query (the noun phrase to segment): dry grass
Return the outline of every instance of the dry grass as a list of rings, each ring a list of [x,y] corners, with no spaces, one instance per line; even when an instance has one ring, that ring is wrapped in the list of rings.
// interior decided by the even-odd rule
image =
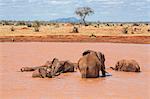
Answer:
[[[150,36],[150,31],[148,31],[150,28],[150,26],[143,25],[139,26],[130,26],[126,25],[122,26],[100,26],[99,28],[92,26],[86,26],[88,27],[82,26],[83,27],[75,26],[79,28],[79,33],[69,33],[72,31],[73,27],[74,26],[65,26],[67,25],[61,26],[52,26],[46,25],[48,26],[40,26],[39,29],[41,31],[37,32],[34,32],[34,28],[33,27],[21,26],[13,26],[14,28],[15,30],[14,32],[10,31],[10,29],[12,26],[4,26],[0,26],[0,36],[38,36],[55,35],[90,35],[92,34],[98,36],[125,36],[123,35],[128,36],[126,35],[133,36]],[[125,28],[128,27],[128,34],[124,34],[123,31],[124,33],[124,28]]]

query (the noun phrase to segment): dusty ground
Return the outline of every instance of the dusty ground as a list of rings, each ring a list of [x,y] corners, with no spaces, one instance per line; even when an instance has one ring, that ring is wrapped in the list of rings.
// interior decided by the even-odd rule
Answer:
[[[40,32],[34,32],[34,28],[25,26],[13,26],[15,30],[15,31],[11,32],[13,31],[10,30],[12,26],[0,26],[0,36],[37,36],[54,35],[89,35],[93,34],[97,36],[150,36],[150,26],[129,26],[128,27],[127,31],[128,29],[128,34],[124,34],[123,31],[124,33],[124,28],[128,26],[125,26],[102,26],[98,28],[99,27],[89,26],[86,27],[84,26],[78,27],[80,26],[75,26],[79,28],[79,33],[70,33],[72,30],[73,26],[50,26],[46,25],[48,26],[42,26],[39,28]]]
[[[75,26],[79,28],[79,33],[70,33],[72,30],[73,26],[69,26],[65,25],[66,26],[41,26],[39,29],[41,30],[38,32],[34,32],[34,28],[25,26],[13,26],[14,28],[16,30],[12,31],[10,29],[12,26],[0,26],[0,41],[3,42],[14,42],[31,41],[29,42],[34,41],[34,42],[38,41],[43,42],[41,41],[50,42],[57,42],[55,41],[64,42],[110,42],[129,43],[150,43],[150,26],[146,25],[136,26],[128,26],[127,31],[129,32],[126,34],[124,34],[125,27],[127,27],[126,25],[122,26],[101,26],[97,27],[91,26],[84,27],[86,26],[80,26],[82,27],[77,26]],[[89,37],[93,34],[94,35],[93,37]],[[95,35],[97,37],[94,37]]]
[[[86,35],[51,35],[47,36],[1,36],[0,38],[0,42],[105,42],[120,43],[129,43],[144,44],[150,44],[150,36],[97,36],[96,38],[92,38]]]

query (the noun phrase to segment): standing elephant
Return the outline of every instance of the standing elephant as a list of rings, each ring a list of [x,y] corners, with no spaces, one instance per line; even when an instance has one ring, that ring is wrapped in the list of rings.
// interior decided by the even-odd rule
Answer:
[[[131,72],[140,72],[140,67],[138,63],[134,60],[127,60],[123,59],[123,60],[118,61],[115,66],[115,68],[113,67],[110,68],[117,71]]]
[[[79,59],[78,63],[78,67],[82,76],[82,78],[94,78],[99,77],[99,71],[101,70],[103,78],[104,76],[105,78],[105,72],[106,74],[105,67],[105,58],[104,54],[100,53],[102,52],[97,52],[90,50],[86,50],[88,51],[84,51],[81,58]]]

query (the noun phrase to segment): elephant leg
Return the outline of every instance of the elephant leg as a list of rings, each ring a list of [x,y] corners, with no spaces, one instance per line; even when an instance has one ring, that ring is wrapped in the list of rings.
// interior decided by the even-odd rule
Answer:
[[[34,71],[40,68],[46,68],[48,66],[36,66],[34,67],[23,67],[19,70],[22,72],[27,72]]]
[[[101,66],[102,76],[105,77],[106,76],[105,72],[106,74],[105,67],[103,66]]]
[[[20,70],[21,72],[25,72],[34,71],[36,69],[32,67],[22,67]]]
[[[82,78],[87,78],[87,68],[82,68],[81,71]]]
[[[78,63],[73,63],[74,67],[74,71],[77,71],[78,67]]]

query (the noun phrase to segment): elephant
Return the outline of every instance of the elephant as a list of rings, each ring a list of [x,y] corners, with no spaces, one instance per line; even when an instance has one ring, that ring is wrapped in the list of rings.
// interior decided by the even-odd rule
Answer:
[[[40,77],[38,78],[43,78],[47,77],[52,78],[52,76],[48,74],[50,73],[46,70],[48,69],[41,68],[39,68],[35,70],[32,75],[33,78]]]
[[[78,64],[78,68],[81,74],[82,78],[95,78],[99,77],[99,72],[101,69],[102,74],[102,78],[103,77],[107,76],[104,74],[106,73],[105,68],[105,58],[104,54],[100,52],[96,52],[91,50],[86,50],[88,51],[84,51],[82,54],[82,57],[79,59]]]
[[[47,66],[46,64],[46,68],[41,67],[36,69],[32,74],[32,77],[36,78],[35,77],[43,78],[47,77],[51,78],[57,75],[59,75],[55,73],[59,73],[61,68],[61,66],[59,60],[56,58],[54,58],[52,62],[51,62],[49,66],[49,62],[46,62]]]
[[[70,72],[74,72],[74,64],[68,61],[60,61],[56,58],[54,58],[52,62],[51,71],[52,76],[57,76],[62,73]]]
[[[32,67],[22,67],[20,70],[23,72],[33,71],[32,77],[36,78],[35,77],[43,78],[47,77],[51,78],[59,75],[62,73],[70,72],[74,72],[75,64],[77,63],[73,63],[68,61],[60,61],[56,58],[55,58],[51,61],[47,61],[44,65],[40,66]]]
[[[19,70],[22,72],[27,72],[34,71],[39,68],[45,68],[51,66],[51,61],[47,61],[44,65],[40,66],[30,67],[23,67]]]
[[[72,63],[68,61],[60,61],[56,58],[55,57],[52,61],[50,66],[46,66],[48,67],[46,68],[45,69],[41,67],[42,68],[39,68],[33,72],[32,77],[38,77],[43,78],[47,77],[51,78],[59,75],[62,73],[70,72],[74,72],[74,67],[73,63]]]
[[[62,65],[61,65],[59,60],[56,58],[54,58],[52,62],[52,64],[50,68],[49,66],[49,71],[50,71],[52,76],[60,75],[60,73],[61,73],[63,69]]]
[[[70,72],[74,72],[76,67],[76,63],[73,63],[69,61],[60,61],[60,63],[63,69],[62,71],[63,73]]]
[[[118,61],[115,66],[115,68],[113,67],[109,67],[112,69],[116,71],[120,71],[129,72],[140,72],[140,67],[138,63],[134,60],[129,60],[123,59],[119,61]]]
[[[63,69],[64,67],[63,72],[63,73],[70,72],[74,72],[75,66],[75,64],[68,61],[65,61],[63,65]]]

